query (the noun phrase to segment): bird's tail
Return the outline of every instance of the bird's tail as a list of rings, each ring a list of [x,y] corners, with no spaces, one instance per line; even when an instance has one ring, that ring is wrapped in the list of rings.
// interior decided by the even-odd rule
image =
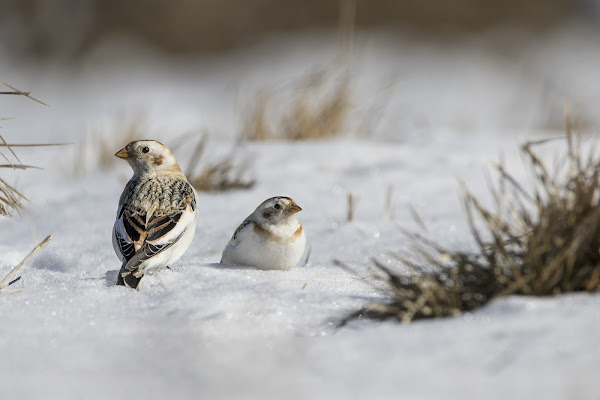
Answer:
[[[143,276],[144,275],[136,276],[133,271],[130,271],[125,268],[126,263],[124,263],[119,272],[117,279],[116,285],[120,285],[139,290],[139,284]]]

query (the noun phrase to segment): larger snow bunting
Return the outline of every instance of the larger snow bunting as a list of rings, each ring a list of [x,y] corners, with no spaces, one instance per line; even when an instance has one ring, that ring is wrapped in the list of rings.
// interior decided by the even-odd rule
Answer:
[[[153,140],[133,141],[114,155],[127,161],[135,173],[127,184],[120,198],[116,219],[113,229],[113,247],[122,264],[116,284],[138,289],[139,284],[146,271],[166,267],[177,261],[189,247],[195,232],[198,199],[195,190],[187,180],[170,150],[162,144]]]
[[[295,266],[301,258],[305,249],[306,237],[301,223],[297,219],[295,214],[302,210],[290,197],[273,197],[263,202],[236,230],[223,252],[221,263],[227,264],[253,266],[260,269],[271,270],[287,270]]]

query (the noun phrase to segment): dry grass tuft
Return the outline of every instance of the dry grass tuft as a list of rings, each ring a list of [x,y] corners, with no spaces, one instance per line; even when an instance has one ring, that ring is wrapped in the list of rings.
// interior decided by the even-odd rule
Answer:
[[[415,319],[453,316],[482,306],[492,299],[510,294],[544,296],[579,291],[600,292],[600,161],[594,158],[592,152],[585,153],[580,139],[575,138],[567,119],[566,156],[552,173],[533,148],[550,140],[526,143],[521,149],[534,181],[530,188],[523,187],[500,164],[496,168],[499,175],[497,184],[491,188],[496,204],[493,210],[486,208],[466,188],[464,199],[469,224],[478,248],[474,253],[451,250],[419,235],[406,233],[415,250],[416,262],[396,254],[391,254],[409,268],[410,275],[392,270],[373,259],[373,263],[380,273],[379,279],[386,282],[390,294],[389,301],[370,305],[345,319],[341,325],[355,318],[394,319],[406,323]],[[432,267],[434,272],[425,272],[424,265]]]
[[[338,47],[335,59],[330,65],[316,69],[298,79],[292,86],[291,97],[287,90],[279,92],[262,90],[258,93],[243,122],[241,138],[256,141],[281,140],[311,140],[332,138],[341,135],[349,126],[348,120],[353,110],[350,60],[353,52],[355,23],[357,4],[357,0],[342,0],[339,4],[338,37]]]
[[[24,195],[0,177],[0,215],[11,216],[11,210],[20,212],[24,209],[21,200],[27,200]],[[23,164],[13,149],[16,147],[38,147],[62,145],[60,144],[10,144],[0,135],[0,155],[8,164],[0,164],[0,168],[23,169],[38,168],[33,166]],[[41,242],[15,267],[0,281],[0,292],[21,279],[21,276],[11,279],[18,271],[31,257],[51,240],[52,236],[50,234]],[[32,97],[30,92],[23,92],[1,81],[0,85],[10,88],[13,92],[0,92],[3,95],[17,95],[24,96],[36,102],[47,106],[46,104],[37,99]],[[1,151],[2,148],[8,150],[8,155]],[[15,161],[11,161],[10,155]],[[11,118],[2,118],[4,120]]]
[[[5,179],[0,178],[0,215],[5,216],[12,216],[11,210],[14,211],[19,212],[23,211],[24,205],[23,207],[22,201],[27,200],[27,198],[4,180]]]
[[[12,216],[11,211],[22,212],[24,207],[22,201],[27,201],[26,197],[4,179],[0,178],[0,215],[5,216]],[[37,147],[62,145],[60,144],[10,144],[0,135],[0,158],[4,159],[7,164],[0,164],[0,169],[24,170],[27,169],[40,169],[34,166],[23,164],[13,149],[17,147]],[[0,85],[4,86],[12,90],[10,91],[0,91],[0,95],[14,95],[26,97],[40,104],[47,106],[45,103],[31,96],[31,92],[24,92],[6,83],[0,81]],[[0,118],[2,120],[8,120],[12,118]]]
[[[350,73],[346,69],[333,66],[312,73],[302,78],[294,87],[292,99],[286,102],[282,100],[277,96],[268,96],[264,90],[259,93],[244,122],[244,131],[241,136],[245,139],[257,141],[278,140],[307,140],[331,138],[340,135],[343,131],[352,108],[351,103]],[[270,107],[275,103],[277,108]]]
[[[248,169],[247,163],[236,163],[235,159],[236,155],[235,151],[224,157],[219,161],[211,163],[202,163],[202,155],[205,151],[207,140],[207,135],[204,135],[198,142],[190,159],[184,174],[197,191],[211,192],[241,189],[249,189],[253,187],[255,183],[255,179],[246,179],[245,176]]]
[[[24,170],[29,169],[42,169],[35,166],[23,164],[13,149],[17,147],[21,148],[26,147],[38,147],[61,146],[66,144],[10,144],[6,142],[4,138],[0,134],[0,157],[6,161],[6,164],[0,164],[0,169]],[[24,207],[22,201],[27,201],[26,197],[4,179],[0,178],[0,215],[7,216],[11,216],[12,215],[11,211],[22,212]],[[7,149],[10,154],[5,154],[2,150],[3,148]]]

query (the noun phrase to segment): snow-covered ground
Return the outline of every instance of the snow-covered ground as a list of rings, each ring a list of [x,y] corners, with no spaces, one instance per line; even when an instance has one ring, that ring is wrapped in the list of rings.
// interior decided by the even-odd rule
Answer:
[[[368,109],[392,75],[394,85],[376,129],[377,140],[343,138],[319,142],[294,143],[274,142],[246,144],[237,152],[253,162],[249,174],[258,180],[251,190],[200,195],[200,219],[193,245],[171,270],[145,277],[140,292],[114,286],[119,263],[113,252],[110,235],[119,195],[131,171],[124,161],[101,171],[88,159],[83,177],[73,172],[74,161],[89,127],[115,117],[116,111],[140,107],[147,111],[150,134],[168,144],[184,133],[208,127],[214,133],[210,153],[226,153],[239,126],[239,98],[252,98],[253,90],[275,80],[276,86],[331,59],[332,43],[314,38],[288,39],[211,60],[169,60],[149,51],[139,60],[107,56],[115,49],[100,49],[78,68],[55,65],[42,66],[0,57],[1,78],[51,104],[48,109],[21,98],[0,97],[2,116],[18,118],[2,122],[2,135],[11,142],[74,141],[69,148],[20,149],[21,160],[47,169],[8,174],[11,182],[32,199],[24,216],[0,219],[0,274],[7,273],[44,235],[53,234],[52,242],[21,270],[22,280],[11,287],[19,293],[0,293],[0,393],[17,399],[224,398],[405,398],[409,399],[490,398],[598,399],[600,363],[600,296],[582,293],[554,298],[507,298],[460,317],[404,325],[358,321],[338,330],[334,325],[349,312],[384,294],[384,287],[370,280],[369,258],[376,256],[386,263],[380,247],[407,251],[398,226],[413,227],[407,206],[415,206],[436,238],[455,248],[472,245],[462,212],[458,180],[464,180],[476,193],[486,198],[484,169],[502,153],[509,169],[524,178],[518,150],[519,141],[560,133],[536,131],[547,122],[541,81],[519,71],[534,70],[570,88],[592,109],[600,94],[594,60],[600,61],[600,47],[584,31],[566,31],[544,40],[531,40],[505,58],[477,41],[445,48],[408,41],[392,46],[384,40],[366,39],[357,45],[355,100],[357,110]],[[290,271],[264,271],[220,266],[220,253],[238,224],[263,200],[274,195],[291,195],[304,210],[298,215],[307,233],[311,253],[308,262]],[[359,198],[354,222],[345,222],[348,192]],[[391,186],[393,219],[384,217],[385,197]],[[356,274],[336,267],[331,260],[339,259],[358,269]],[[191,154],[189,146],[174,151],[180,162]]]

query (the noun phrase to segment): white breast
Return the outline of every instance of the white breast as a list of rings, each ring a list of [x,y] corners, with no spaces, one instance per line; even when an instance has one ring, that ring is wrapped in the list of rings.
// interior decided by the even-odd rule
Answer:
[[[306,243],[306,237],[304,231],[295,237],[291,236],[288,240],[276,237],[266,239],[265,236],[257,233],[254,228],[254,224],[249,224],[237,234],[236,241],[231,241],[224,250],[221,262],[227,264],[252,266],[259,269],[270,270],[287,270],[295,267],[300,260],[304,252]],[[298,223],[298,227],[302,226]]]

